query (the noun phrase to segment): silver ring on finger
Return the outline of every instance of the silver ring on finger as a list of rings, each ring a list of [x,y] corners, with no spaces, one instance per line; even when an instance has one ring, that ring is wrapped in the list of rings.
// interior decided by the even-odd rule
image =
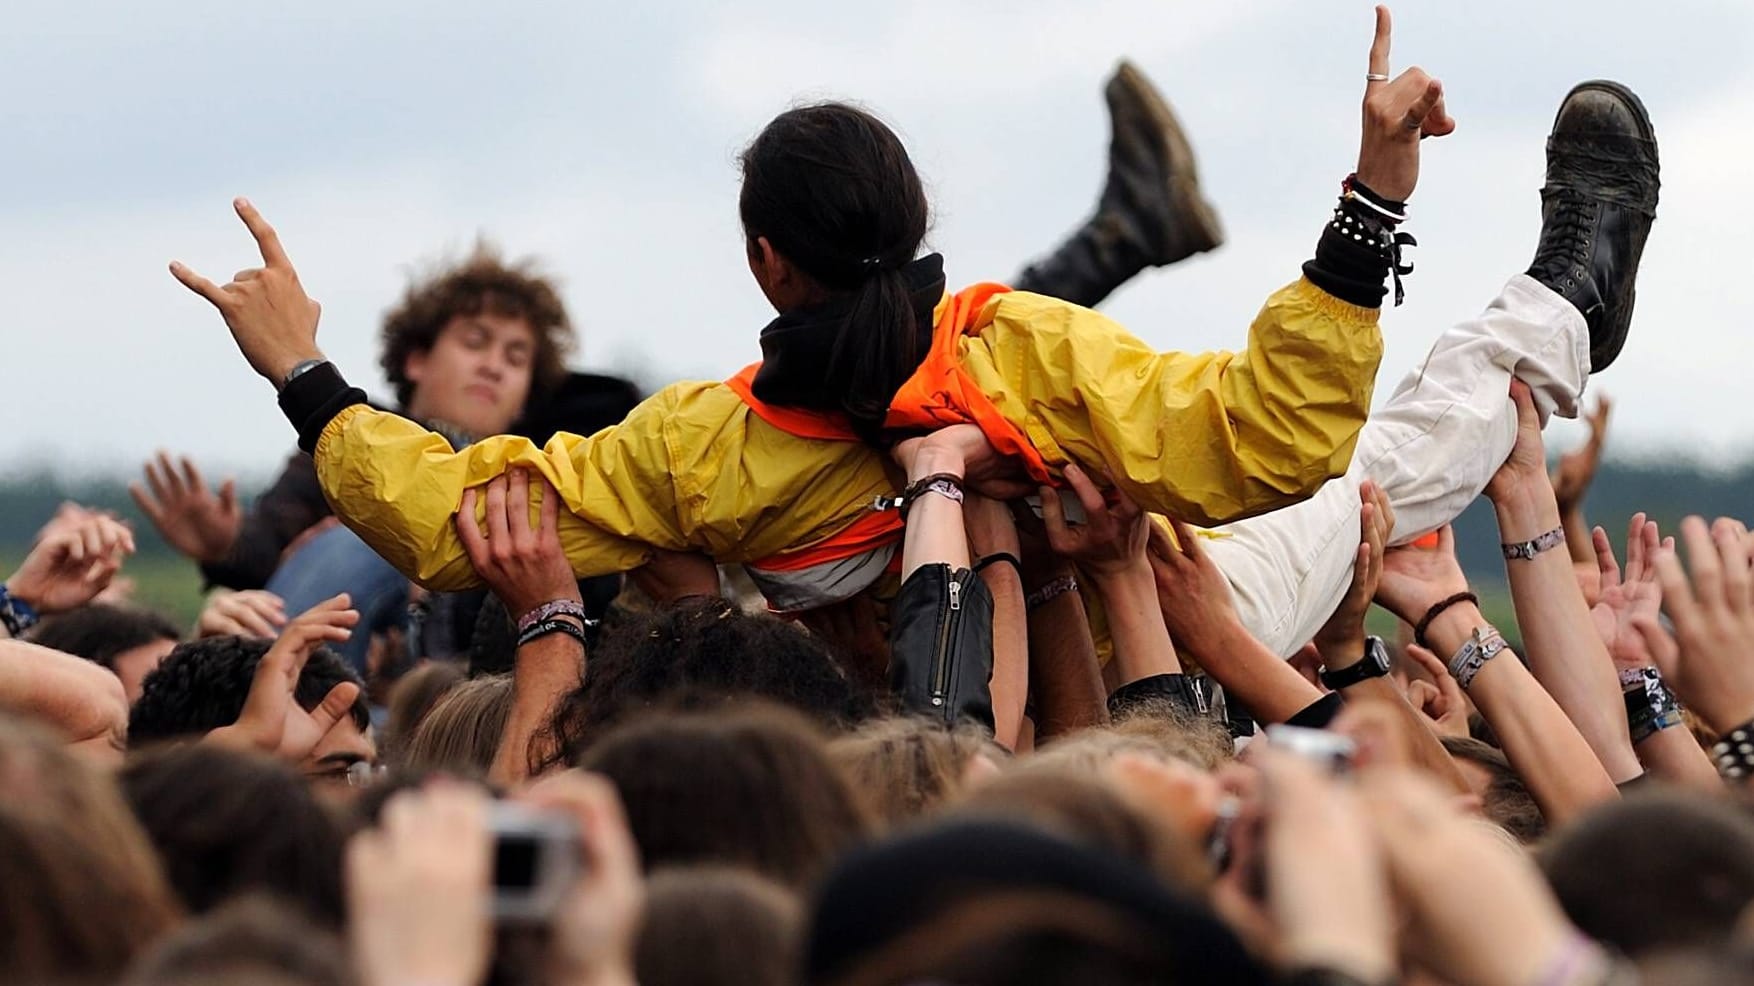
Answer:
[[[1367,82],[1376,82],[1387,81],[1391,78],[1388,74],[1376,73],[1368,73],[1365,77]]]

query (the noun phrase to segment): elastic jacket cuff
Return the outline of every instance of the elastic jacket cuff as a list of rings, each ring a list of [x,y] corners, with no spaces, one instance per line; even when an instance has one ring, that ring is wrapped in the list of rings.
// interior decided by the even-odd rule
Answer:
[[[298,446],[308,454],[313,453],[319,438],[330,421],[345,408],[367,402],[363,390],[349,386],[336,367],[330,363],[324,363],[300,375],[282,390],[278,399],[279,406],[298,433]]]

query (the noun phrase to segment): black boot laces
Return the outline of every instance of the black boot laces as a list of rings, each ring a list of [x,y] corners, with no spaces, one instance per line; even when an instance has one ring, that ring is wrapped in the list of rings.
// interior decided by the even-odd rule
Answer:
[[[1534,272],[1539,279],[1551,284],[1563,285],[1567,291],[1572,285],[1575,271],[1587,272],[1589,248],[1601,206],[1597,199],[1572,193],[1560,192],[1552,210],[1552,219],[1543,231]]]

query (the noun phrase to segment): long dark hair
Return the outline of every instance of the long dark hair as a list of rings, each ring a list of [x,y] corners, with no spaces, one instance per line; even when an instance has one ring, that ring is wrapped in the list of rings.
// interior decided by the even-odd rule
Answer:
[[[896,134],[871,114],[847,104],[830,102],[790,109],[773,120],[743,152],[740,215],[751,250],[759,237],[766,237],[774,250],[831,292],[852,296],[851,311],[833,346],[824,375],[856,430],[870,441],[878,435],[895,392],[925,358],[930,336],[920,331],[903,268],[915,258],[929,226],[929,209],[919,176]]]

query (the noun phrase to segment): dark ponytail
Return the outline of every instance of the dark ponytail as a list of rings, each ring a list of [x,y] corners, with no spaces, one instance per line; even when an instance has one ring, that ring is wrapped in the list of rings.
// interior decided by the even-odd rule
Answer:
[[[919,325],[903,268],[913,260],[928,230],[928,207],[919,176],[896,134],[870,114],[843,103],[826,103],[789,110],[772,121],[742,154],[741,218],[749,243],[766,236],[772,248],[830,292],[851,296],[851,311],[833,344],[824,372],[827,383],[855,430],[868,441],[877,442],[893,395],[924,359],[930,346],[930,326]]]

